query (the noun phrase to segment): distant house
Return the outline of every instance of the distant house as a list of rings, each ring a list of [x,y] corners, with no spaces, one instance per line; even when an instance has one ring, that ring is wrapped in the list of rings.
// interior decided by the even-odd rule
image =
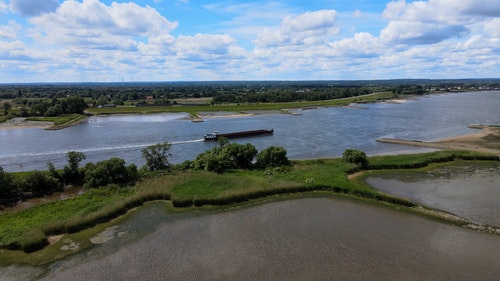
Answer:
[[[99,105],[98,108],[113,108],[117,106],[114,104],[105,104],[103,105]]]
[[[152,95],[148,95],[147,97],[146,95],[146,101],[149,102],[153,102],[154,101],[154,97]]]

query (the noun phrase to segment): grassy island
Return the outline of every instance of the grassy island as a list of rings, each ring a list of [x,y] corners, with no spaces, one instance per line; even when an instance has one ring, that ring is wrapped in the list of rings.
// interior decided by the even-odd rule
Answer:
[[[81,195],[67,199],[41,205],[13,213],[0,214],[0,257],[4,260],[11,260],[21,263],[42,264],[66,255],[55,245],[49,245],[54,235],[79,235],[82,240],[81,247],[89,246],[89,235],[93,235],[92,229],[100,229],[130,210],[149,201],[163,200],[174,210],[186,210],[219,206],[225,206],[255,199],[271,197],[286,194],[324,194],[348,197],[382,204],[450,221],[450,218],[435,212],[430,212],[410,201],[382,193],[366,185],[360,177],[350,177],[354,172],[361,171],[371,173],[388,169],[409,169],[429,167],[438,163],[469,160],[498,161],[498,156],[479,152],[461,151],[442,151],[420,154],[370,157],[367,165],[362,167],[336,159],[323,159],[299,161],[293,161],[291,165],[275,168],[243,170],[235,169],[219,174],[202,170],[183,170],[175,166],[170,173],[143,178],[133,186],[123,187],[112,185],[96,189],[88,189]],[[454,218],[451,222],[466,226],[471,222]]]

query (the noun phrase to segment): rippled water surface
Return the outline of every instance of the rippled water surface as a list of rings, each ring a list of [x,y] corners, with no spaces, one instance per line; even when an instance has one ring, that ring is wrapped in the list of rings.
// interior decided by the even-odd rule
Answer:
[[[481,164],[465,164],[449,166],[428,172],[424,173],[402,172],[385,174],[382,176],[370,177],[365,181],[370,185],[384,192],[407,198],[413,201],[418,202],[426,206],[446,211],[460,216],[476,222],[498,226],[500,226],[500,165],[497,163]]]
[[[493,280],[500,275],[500,237],[468,230],[379,207],[337,199],[306,198],[271,203],[244,209],[166,219],[145,236],[133,242],[122,243],[118,240],[108,245],[104,244],[62,263],[48,273],[45,280],[288,280]],[[132,219],[127,224],[143,224],[140,220]],[[98,252],[107,252],[104,256]]]
[[[405,151],[422,151],[423,149],[375,142],[375,138],[388,137],[428,140],[475,132],[465,126],[472,124],[500,124],[500,115],[497,110],[500,100],[500,91],[459,93],[427,96],[401,104],[380,103],[363,105],[364,109],[336,107],[310,110],[298,110],[299,115],[283,114],[271,114],[241,117],[214,118],[195,123],[186,119],[185,113],[147,115],[91,117],[87,123],[57,131],[48,131],[40,129],[16,129],[0,130],[0,165],[7,171],[46,169],[46,163],[50,161],[58,168],[66,164],[65,154],[69,151],[81,151],[87,156],[87,161],[96,162],[114,157],[118,157],[142,167],[144,163],[141,154],[141,149],[153,144],[166,141],[173,143],[171,150],[171,162],[176,163],[194,159],[197,155],[217,144],[200,141],[203,135],[214,131],[225,132],[259,129],[272,127],[276,130],[273,136],[245,138],[233,141],[243,143],[251,142],[260,150],[272,145],[281,146],[287,149],[289,158],[298,159],[341,156],[343,151],[348,148],[360,149],[369,154],[394,153]]]

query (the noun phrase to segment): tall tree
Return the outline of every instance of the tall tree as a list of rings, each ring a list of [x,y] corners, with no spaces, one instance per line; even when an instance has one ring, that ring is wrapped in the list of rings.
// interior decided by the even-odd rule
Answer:
[[[8,113],[8,109],[9,111],[12,106],[11,103],[7,102],[6,102],[4,103],[3,103],[2,107],[4,110],[4,114],[7,115]]]
[[[167,158],[172,155],[168,152],[172,144],[165,142],[156,144],[148,147],[142,150],[142,156],[146,161],[146,165],[149,171],[156,171],[168,169],[170,168],[170,164]]]

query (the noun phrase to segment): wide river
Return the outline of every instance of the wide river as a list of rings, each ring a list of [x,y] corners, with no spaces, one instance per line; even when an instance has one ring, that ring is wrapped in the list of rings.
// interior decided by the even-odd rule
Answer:
[[[0,263],[0,280],[303,280],[497,280],[500,276],[500,235],[482,233],[431,220],[389,208],[335,197],[327,198],[306,197],[284,200],[277,200],[216,211],[205,211],[176,214],[168,213],[163,202],[152,203],[137,209],[100,237],[113,238],[105,243],[93,246],[59,261],[36,267]],[[449,94],[428,96],[401,104],[380,103],[363,105],[364,109],[356,108],[328,108],[296,111],[299,115],[278,114],[233,118],[213,118],[199,124],[184,119],[185,114],[168,114],[137,116],[92,117],[88,123],[59,131],[46,131],[39,129],[18,129],[0,130],[0,162],[6,170],[44,169],[48,160],[59,166],[65,165],[65,152],[73,150],[84,152],[91,162],[116,156],[141,165],[140,150],[149,145],[167,140],[172,143],[172,163],[190,159],[216,144],[200,141],[202,134],[216,130],[231,131],[273,127],[276,135],[243,139],[237,142],[251,142],[259,149],[272,145],[284,146],[292,159],[338,156],[347,148],[359,148],[371,154],[407,152],[413,148],[377,143],[374,138],[389,137],[429,140],[472,132],[466,124],[500,124],[499,104],[500,92],[489,92]],[[496,224],[498,217],[498,165],[482,169],[476,167],[445,170],[446,178],[437,170],[431,176],[433,181],[416,180],[425,185],[413,184],[414,190],[407,190],[408,177],[396,178],[398,186],[389,178],[372,178],[380,189],[439,207],[456,208],[455,213]],[[73,245],[71,240],[63,237],[64,251]],[[482,206],[495,212],[495,216],[485,215]],[[450,200],[446,194],[457,194]],[[471,192],[470,185],[474,185],[476,192]]]
[[[500,91],[495,91],[432,95],[426,96],[400,104],[390,103],[363,104],[361,108],[347,107],[336,107],[293,111],[299,114],[270,114],[239,117],[209,118],[202,122],[196,123],[186,119],[186,114],[165,114],[91,117],[86,123],[57,131],[49,131],[37,128],[27,129],[0,129],[0,165],[6,171],[44,170],[49,160],[58,168],[62,168],[66,163],[66,153],[70,151],[83,152],[87,157],[87,161],[95,162],[115,157],[125,159],[128,164],[135,163],[140,167],[145,163],[141,155],[141,150],[150,145],[166,141],[172,143],[170,162],[177,163],[194,159],[199,154],[217,144],[202,142],[202,136],[213,131],[226,132],[268,128],[274,128],[275,132],[273,136],[263,136],[233,140],[242,143],[250,142],[260,150],[272,145],[281,146],[287,149],[289,158],[298,159],[341,156],[343,151],[348,148],[360,149],[370,155],[411,151],[422,151],[423,149],[375,142],[376,138],[389,137],[424,140],[430,140],[474,132],[465,126],[472,124],[500,124]]]
[[[224,211],[183,214],[167,214],[161,202],[150,204],[137,210],[126,220],[116,226],[114,239],[106,243],[92,247],[58,262],[39,267],[16,265],[0,267],[0,280],[70,280],[74,281],[85,280],[406,280],[497,280],[500,275],[500,237],[430,220],[388,208],[335,198],[303,198],[277,201]]]

